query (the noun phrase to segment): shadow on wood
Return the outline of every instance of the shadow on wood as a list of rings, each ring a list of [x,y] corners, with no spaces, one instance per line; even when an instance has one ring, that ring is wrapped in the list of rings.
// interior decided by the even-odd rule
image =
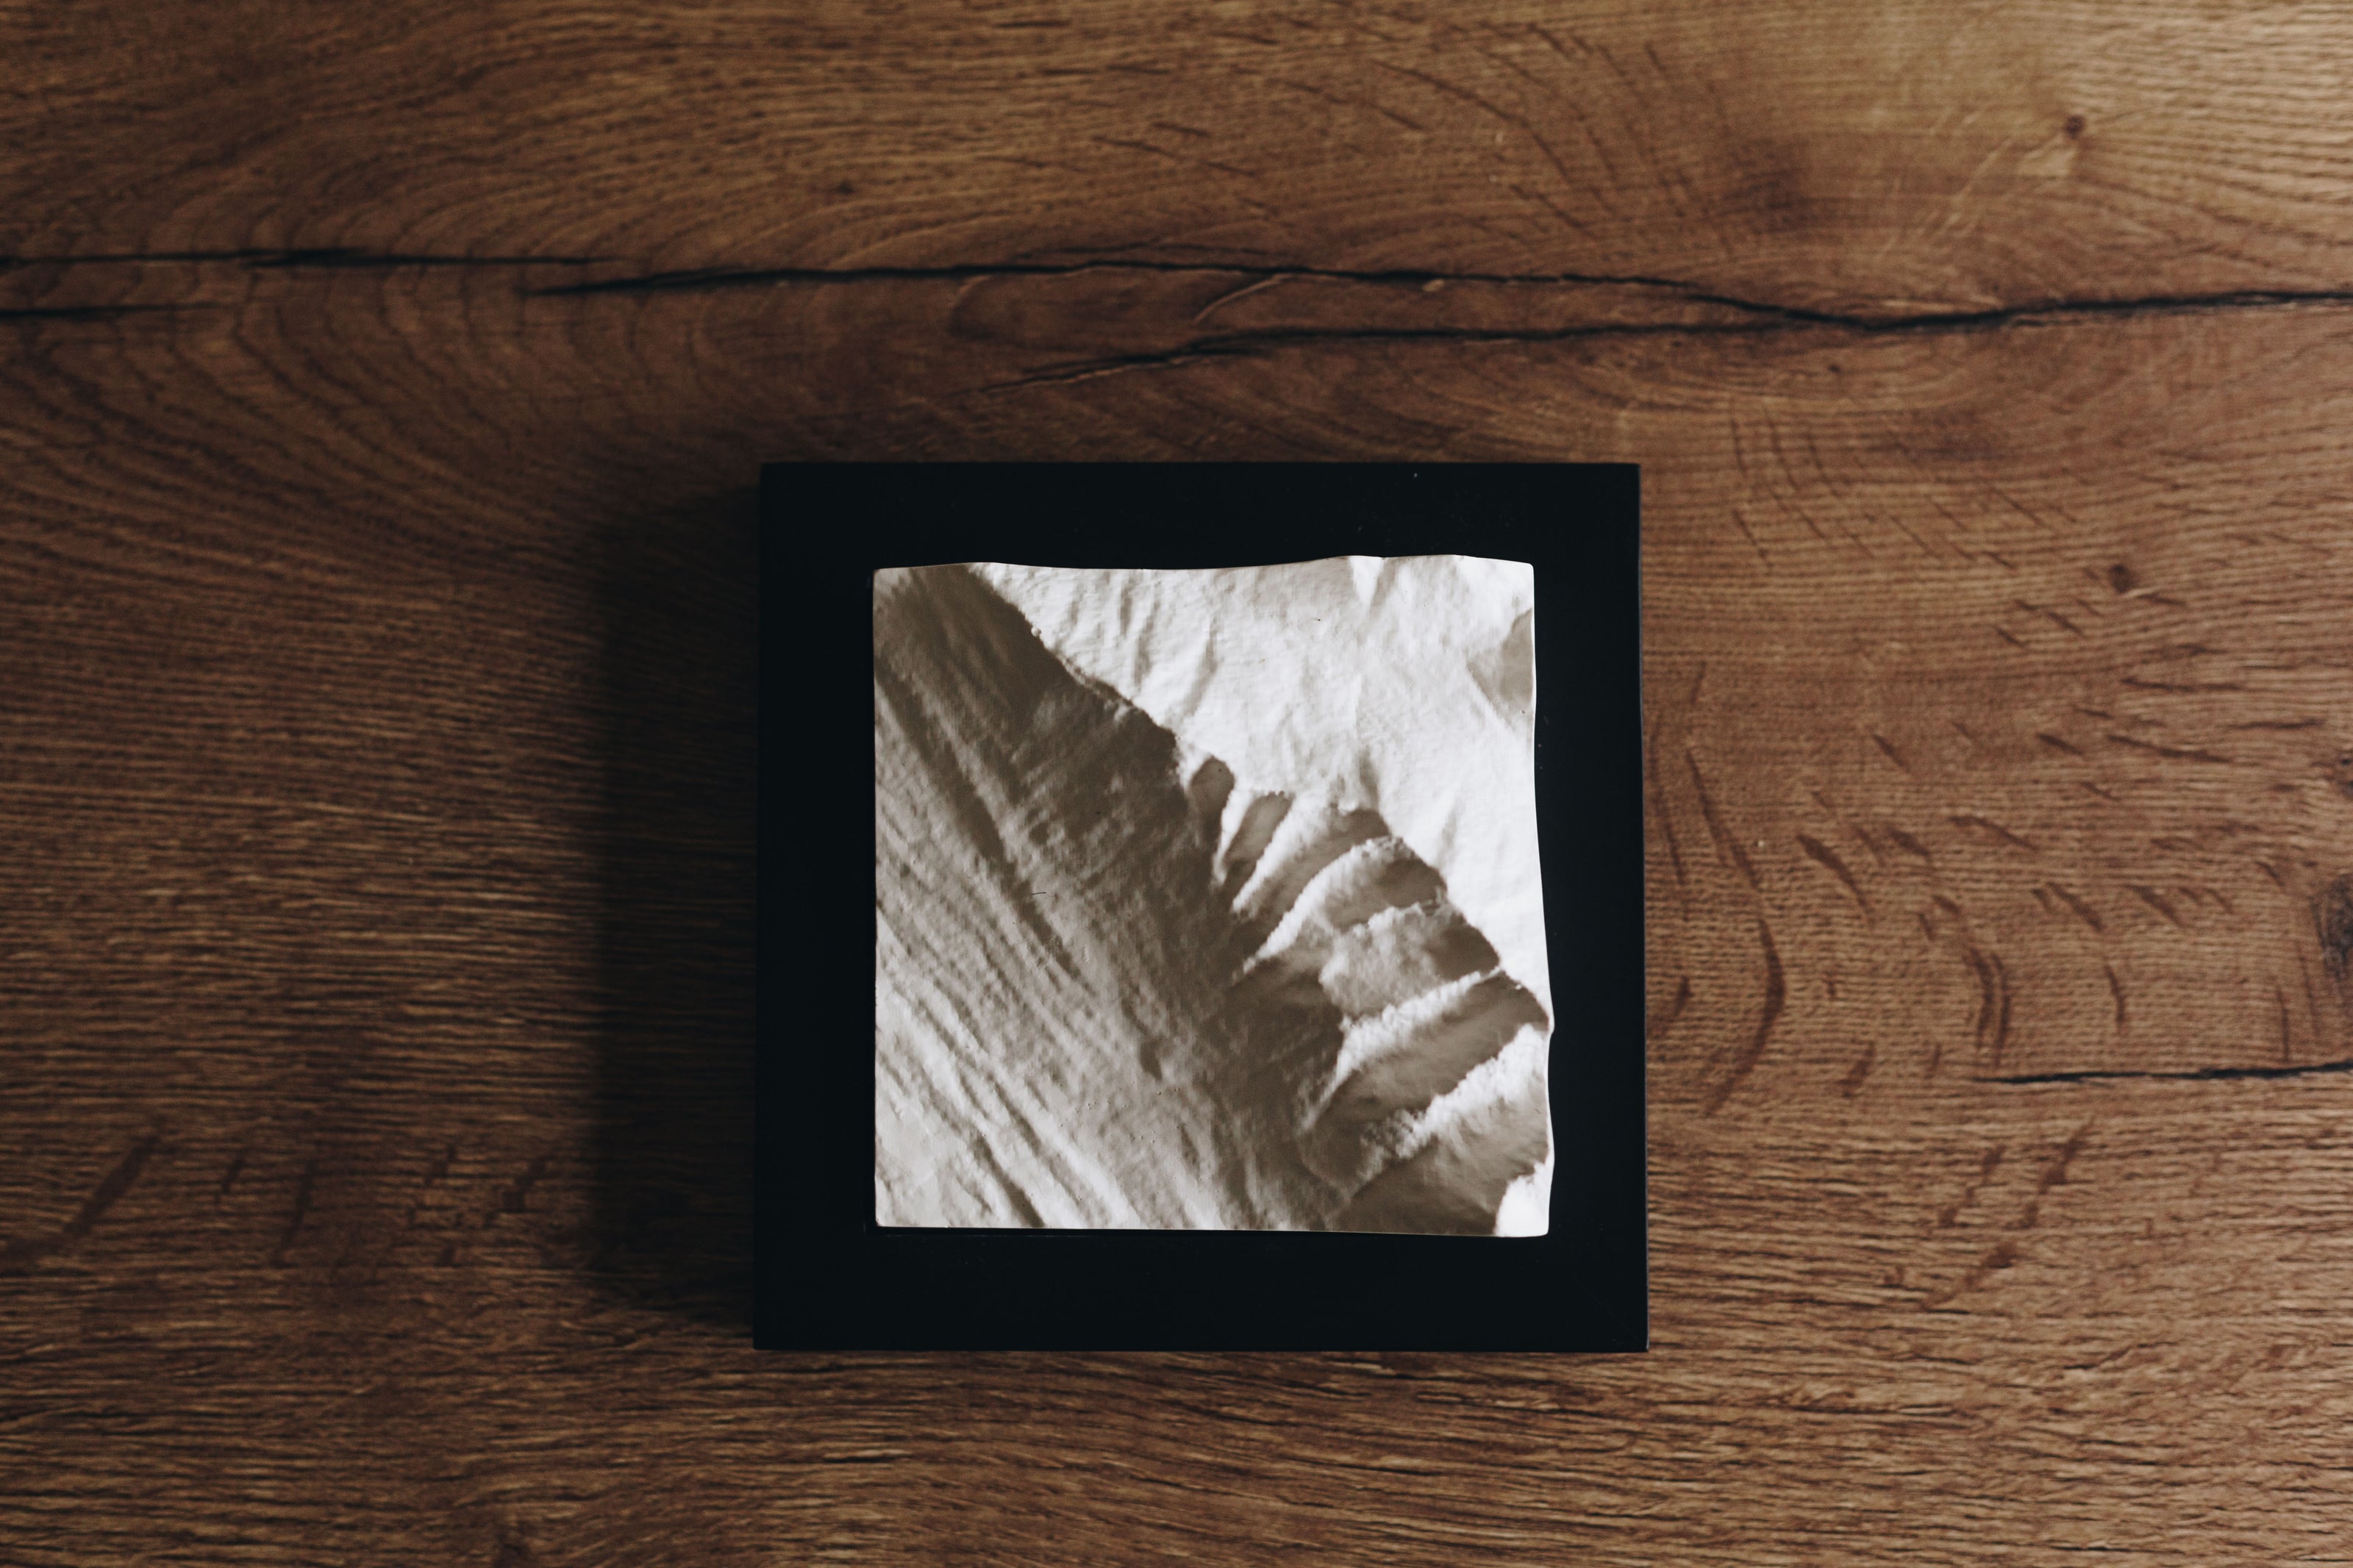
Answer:
[[[751,1315],[755,876],[757,553],[754,493],[746,487],[617,530],[607,538],[601,586],[604,616],[603,698],[608,721],[604,816],[596,1226],[599,1285],[630,1303],[746,1329]]]

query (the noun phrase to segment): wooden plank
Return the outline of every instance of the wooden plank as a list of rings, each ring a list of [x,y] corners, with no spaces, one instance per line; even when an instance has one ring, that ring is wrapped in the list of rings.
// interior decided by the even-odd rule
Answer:
[[[2331,1089],[2312,1083],[2043,1088],[1911,1131],[1870,1116],[1777,1112],[1668,1130],[1660,1141],[1659,1344],[1648,1358],[1261,1357],[759,1357],[723,1332],[583,1301],[565,1256],[491,1232],[454,1266],[351,1252],[351,1186],[319,1178],[320,1236],[273,1273],[251,1261],[160,1269],[142,1258],[165,1213],[209,1203],[217,1148],[163,1156],[81,1252],[14,1290],[11,1320],[82,1324],[73,1339],[23,1345],[11,1371],[13,1489],[49,1504],[11,1526],[12,1555],[30,1563],[103,1560],[180,1538],[198,1561],[296,1559],[344,1531],[355,1561],[430,1550],[488,1558],[514,1541],[543,1560],[662,1554],[678,1542],[726,1562],[847,1548],[909,1563],[965,1552],[1055,1563],[1170,1550],[1263,1562],[1299,1545],[1381,1563],[1498,1551],[1510,1561],[1852,1561],[2003,1562],[2072,1546],[2188,1562],[2214,1545],[2272,1561],[2327,1554],[2348,1500],[2337,1456],[2348,1410],[2337,1342],[2343,1164]],[[438,1183],[489,1210],[512,1173],[464,1150]],[[430,1192],[438,1159],[375,1157],[344,1146],[387,1191]],[[254,1172],[254,1230],[275,1232],[294,1169]],[[518,1221],[553,1229],[567,1209],[561,1169]]]
[[[1230,279],[1190,273],[534,297],[533,269],[310,270],[208,263],[119,268],[142,313],[26,320],[0,382],[8,415],[6,858],[0,950],[12,955],[0,1339],[11,1359],[0,1461],[11,1560],[539,1561],[996,1558],[1071,1563],[1140,1554],[1607,1562],[2005,1562],[2073,1546],[2148,1563],[2325,1556],[2344,1529],[2340,1079],[2343,822],[2347,317],[2329,309],[2249,306],[1888,331],[1685,315],[1687,301],[1553,291],[1462,308],[1464,331],[1397,339],[1356,330],[1396,289],[1284,280],[1237,302],[1340,332],[1167,356]],[[742,562],[758,458],[908,451],[947,455],[1581,457],[1646,464],[1655,1325],[1649,1358],[762,1357],[726,1305],[741,1277],[741,876]],[[1145,358],[1077,378],[1037,367],[1085,351]],[[959,331],[997,288],[1018,331]]]
[[[1879,311],[2269,289],[2343,290],[2341,195],[2353,166],[2333,114],[2348,91],[2348,20],[2328,9],[2084,0],[2021,6],[1593,4],[1569,11],[1510,0],[1442,8],[1396,3],[995,4],[618,6],[501,0],[448,14],[413,5],[325,15],[248,3],[229,16],[90,5],[13,23],[8,54],[24,89],[0,117],[11,157],[0,183],[0,255],[349,251],[364,257],[570,257],[591,278],[698,268],[925,267],[1117,257],[1514,274],[1646,275],[1788,305]]]

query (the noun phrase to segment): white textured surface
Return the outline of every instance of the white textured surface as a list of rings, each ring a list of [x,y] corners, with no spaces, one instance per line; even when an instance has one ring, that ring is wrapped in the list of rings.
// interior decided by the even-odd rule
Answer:
[[[1395,833],[1444,876],[1453,900],[1502,953],[1505,967],[1551,1008],[1539,881],[1535,873],[1533,571],[1527,563],[1458,555],[1335,558],[1276,566],[1201,571],[1087,570],[980,563],[972,569],[1023,614],[1050,649],[1251,783],[1380,811]]]
[[[877,1218],[889,1225],[1543,1230],[1552,1165],[1543,1067],[1549,1031],[1532,787],[1530,574],[1516,563],[1420,556],[1206,573],[1102,573],[986,565],[881,573],[876,579],[877,807]]]

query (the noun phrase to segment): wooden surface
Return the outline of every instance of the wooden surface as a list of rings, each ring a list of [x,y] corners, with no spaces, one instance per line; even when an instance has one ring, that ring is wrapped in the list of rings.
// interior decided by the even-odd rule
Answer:
[[[98,3],[0,12],[0,1559],[9,1563],[2341,1563],[2353,1553],[2353,471],[2352,25],[2332,8],[2228,4],[1033,3]],[[1602,458],[1644,465],[1654,1351],[1634,1358],[758,1355],[745,1329],[752,485],[763,458],[846,457]]]

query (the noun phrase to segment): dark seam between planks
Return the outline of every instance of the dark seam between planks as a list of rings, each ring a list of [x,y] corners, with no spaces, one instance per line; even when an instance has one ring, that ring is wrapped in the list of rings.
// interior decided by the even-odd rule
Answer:
[[[1438,283],[1648,288],[1668,291],[1689,302],[1720,306],[1788,322],[1873,332],[1966,329],[2044,318],[2168,313],[2353,303],[2353,289],[2258,289],[2101,299],[2054,298],[1976,310],[1877,315],[1817,310],[1717,293],[1682,279],[1647,274],[1589,274],[1572,271],[1493,272],[1416,268],[1353,269],[1314,266],[1098,258],[1072,263],[993,262],[919,267],[735,268],[723,267],[674,270],[530,290],[544,296],[807,284],[832,285],[902,281],[965,281],[992,277],[1071,277],[1104,270],[1183,275],[1211,274],[1278,280],[1291,278],[1418,286]],[[599,265],[612,258],[558,255],[481,256],[373,252],[350,247],[99,253],[87,255],[0,257],[0,268],[151,262],[232,262],[262,268],[373,268]],[[1489,332],[1473,330],[1402,330],[1407,335],[1530,340],[1614,331],[1599,327]],[[1640,331],[1720,331],[1738,327],[1662,323],[1631,327]]]
[[[135,305],[37,307],[0,307],[0,322],[55,321],[103,321],[141,314],[169,314],[209,307],[187,305],[153,304]]]
[[[1423,285],[1446,282],[1567,287],[1624,286],[1662,289],[1684,302],[1740,310],[1757,319],[1732,322],[1620,322],[1553,328],[1286,328],[1207,336],[1168,349],[1050,365],[973,390],[986,392],[1081,380],[1129,370],[1165,368],[1297,346],[1386,342],[1546,343],[1615,338],[1730,336],[1826,328],[1865,335],[1977,331],[2107,318],[2353,305],[2353,289],[2288,290],[2264,289],[2107,299],[2051,299],[1983,309],[1882,315],[1821,310],[1716,293],[1677,279],[1641,274],[1497,273],[1097,259],[1066,264],[1001,262],[929,267],[711,268],[663,272],[526,290],[531,297],[665,292],[730,288],[969,280],[997,277],[1066,278],[1103,270],[1352,281],[1377,285]],[[566,256],[479,257],[377,253],[344,248],[95,254],[87,256],[0,258],[0,270],[26,266],[153,261],[219,261],[268,269],[364,269],[595,265],[607,258]],[[102,320],[136,310],[169,310],[184,306],[36,308],[0,310],[0,320]]]
[[[1885,319],[1836,316],[1734,300],[1707,300],[1768,313],[1771,319],[1720,323],[1630,322],[1542,329],[1406,328],[1274,329],[1198,339],[1169,349],[1043,366],[1022,375],[975,388],[984,392],[1078,381],[1124,371],[1169,367],[1250,355],[1288,347],[1429,342],[1461,343],[1535,344],[1641,338],[1748,337],[1810,330],[1835,330],[1865,336],[1978,332],[2120,315],[2223,313],[2255,307],[2255,300],[2218,298],[2201,301],[2168,300],[2021,307],[1999,310]],[[2353,292],[2323,296],[2271,297],[2261,302],[2264,307],[2353,304]]]
[[[2281,1067],[2209,1068],[2179,1071],[2120,1070],[2094,1070],[1973,1079],[1969,1081],[1990,1084],[2028,1085],[2109,1080],[2148,1079],[2169,1081],[2213,1081],[2244,1079],[2274,1079],[2322,1075],[2353,1073],[2353,1058],[2329,1062]]]
[[[1584,287],[1639,287],[1669,291],[1685,301],[1737,310],[1778,321],[1875,332],[1967,328],[2052,316],[2124,315],[2325,304],[2353,304],[2353,289],[2250,290],[2104,299],[2055,298],[1978,310],[1875,315],[1815,310],[1718,293],[1682,279],[1644,274],[1590,274],[1569,271],[1517,273],[1405,268],[1356,269],[1298,265],[1158,261],[1103,258],[1072,263],[980,263],[923,267],[727,268],[684,269],[549,287],[533,292],[548,296],[669,291],[794,285],[846,285],[881,282],[969,281],[996,277],[1065,278],[1098,271],[1220,275],[1275,281],[1290,279],[1335,280],[1402,286],[1454,283]],[[1506,339],[1609,331],[1599,327],[1500,332]],[[1738,327],[1658,324],[1636,327],[1642,331],[1725,331]],[[1416,335],[1486,336],[1474,329],[1398,330]]]
[[[610,258],[560,256],[477,256],[421,253],[375,252],[353,247],[311,247],[100,253],[79,255],[0,257],[0,270],[39,266],[115,265],[153,262],[232,263],[257,268],[344,268],[348,269],[532,266],[536,265],[588,266],[610,261]]]
[[[974,280],[997,277],[1066,278],[1103,271],[1185,276],[1225,276],[1271,281],[1299,279],[1418,287],[1436,283],[1483,283],[1495,285],[1649,288],[1671,292],[1683,299],[1772,315],[1800,314],[1780,306],[1709,293],[1684,280],[1648,275],[1561,272],[1515,273],[1403,268],[1354,269],[1314,266],[1101,258],[1071,263],[1012,262],[848,268],[804,268],[686,269],[551,287],[534,292],[550,295],[673,291],[746,287]]]

